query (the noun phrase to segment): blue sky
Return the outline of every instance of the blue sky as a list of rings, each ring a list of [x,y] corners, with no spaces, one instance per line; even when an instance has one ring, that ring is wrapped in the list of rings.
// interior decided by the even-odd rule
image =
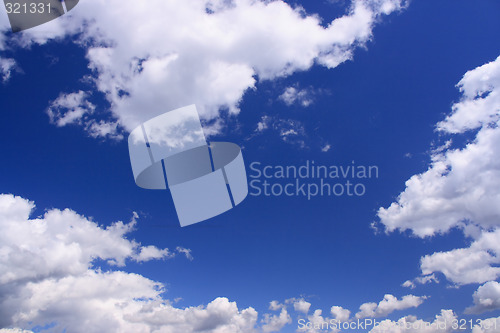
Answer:
[[[494,162],[500,141],[485,144],[480,156],[491,156],[485,163],[461,155],[454,159],[433,150],[453,140],[444,152],[470,147],[481,133],[494,135],[498,120],[498,70],[492,65],[458,87],[465,74],[485,64],[499,62],[500,3],[496,1],[414,1],[385,15],[376,3],[400,4],[396,1],[363,1],[375,17],[366,36],[354,26],[355,38],[340,44],[323,36],[331,20],[351,14],[349,1],[287,2],[277,12],[302,5],[304,13],[269,23],[266,6],[237,0],[233,7],[214,1],[216,23],[234,28],[229,18],[255,17],[255,26],[247,22],[219,37],[235,47],[250,43],[247,49],[221,49],[189,34],[192,25],[162,21],[168,34],[157,33],[159,47],[133,39],[128,46],[105,19],[125,20],[126,14],[137,27],[124,33],[154,28],[126,5],[121,18],[99,14],[92,24],[92,12],[100,9],[99,1],[83,0],[69,15],[19,34],[10,33],[3,12],[0,57],[4,80],[0,86],[1,134],[1,220],[6,233],[0,241],[2,275],[0,279],[0,324],[8,333],[56,324],[44,331],[98,332],[104,329],[119,332],[296,332],[299,317],[314,323],[313,311],[320,309],[325,320],[333,318],[332,305],[350,310],[352,320],[363,303],[380,303],[388,293],[399,299],[371,317],[396,321],[409,315],[431,323],[442,310],[452,310],[457,319],[500,318],[499,273],[487,273],[499,266],[497,248],[480,244],[499,227],[498,192],[486,185],[496,183],[499,170]],[[250,164],[299,166],[309,160],[322,165],[377,165],[380,177],[364,181],[366,193],[363,197],[280,197],[249,196],[236,208],[204,222],[181,229],[169,191],[145,191],[135,185],[131,171],[126,137],[135,122],[189,103],[196,103],[212,140],[233,142],[242,147],[248,175]],[[123,237],[124,254],[108,243],[82,237],[55,248],[58,239],[72,239],[72,231],[63,226],[66,220],[33,241],[12,231],[18,222],[31,231],[24,209],[7,203],[34,201],[35,205],[30,217],[56,224],[47,211],[69,208],[93,226],[89,235],[108,229],[104,241]],[[82,289],[74,299],[57,287],[97,271],[96,284],[108,272],[122,272],[145,288],[127,294],[125,285],[117,294],[95,300]],[[464,177],[445,172],[418,187],[405,182],[413,176],[433,169],[432,160],[442,160]],[[70,253],[73,245],[91,253],[87,259],[76,254],[83,266],[74,270],[50,265],[60,260],[59,251]],[[150,78],[126,77],[126,63],[152,50],[144,61],[154,67]],[[472,260],[454,274],[436,255],[424,273],[420,258],[457,249],[472,249],[446,259],[455,267]],[[238,305],[236,314],[227,303],[199,320],[192,307],[207,305],[221,296]],[[132,232],[122,234],[106,228],[116,221],[130,221],[135,211],[139,216]],[[350,61],[335,54],[340,65],[326,65],[325,54],[334,54],[330,45],[340,45]],[[195,73],[187,67],[194,58],[221,74],[211,81],[212,71]],[[424,187],[448,181],[443,187],[466,188],[462,197]],[[403,282],[433,273],[439,282],[405,287]],[[489,98],[487,121],[467,103]],[[114,319],[101,320],[88,308],[75,305],[85,299]],[[143,245],[170,250],[143,260],[139,256]],[[134,308],[149,306],[160,314],[155,325]],[[110,65],[96,50],[113,49],[113,37],[117,46]],[[437,131],[436,126],[452,113],[452,106],[464,102],[444,127],[451,130]],[[167,292],[155,295],[144,279],[163,284]],[[282,51],[263,48],[274,43],[271,35],[285,42]],[[117,307],[105,305],[118,300],[132,304],[123,314]],[[46,262],[36,269],[27,264],[28,274],[15,267],[25,262]],[[254,321],[241,319],[249,306],[259,313]],[[484,183],[453,183],[479,176],[484,170]],[[461,278],[484,259],[486,263],[471,278]],[[305,24],[305,16],[315,14],[324,22]],[[179,4],[182,17],[198,7]],[[466,194],[481,191],[477,207]],[[81,100],[75,97],[65,104],[62,97],[82,91]],[[65,117],[75,109],[83,112],[76,121]],[[74,310],[72,315],[60,314],[61,303]],[[384,215],[379,209],[388,207],[394,202],[400,206]],[[129,99],[114,95],[114,89],[128,91]],[[114,265],[107,260],[125,258],[125,266]],[[427,205],[425,197],[436,199],[437,207]],[[169,61],[169,45],[179,58]],[[270,310],[271,300],[285,305]],[[43,282],[54,284],[43,295]],[[296,308],[311,303],[306,314]],[[176,248],[191,250],[192,259]],[[463,313],[475,304],[475,314]],[[487,82],[481,94],[478,82]],[[157,305],[171,301],[170,309]],[[272,31],[273,24],[288,24]],[[102,41],[96,27],[104,29]],[[208,52],[192,54],[200,47]],[[406,190],[404,202],[397,197]],[[470,125],[477,115],[479,125]],[[300,35],[309,28],[310,37]],[[126,47],[126,56],[117,55]]]

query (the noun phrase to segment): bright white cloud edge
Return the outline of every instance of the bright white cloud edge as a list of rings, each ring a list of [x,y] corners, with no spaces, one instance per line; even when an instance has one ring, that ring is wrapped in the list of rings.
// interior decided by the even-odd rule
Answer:
[[[500,99],[500,57],[494,60],[467,72],[457,85],[462,94],[461,100],[453,105],[451,113],[442,121],[436,125],[437,131],[452,136],[445,144],[431,153],[432,162],[427,171],[413,176],[406,183],[406,188],[388,208],[379,208],[378,215],[387,233],[398,230],[411,232],[415,236],[424,238],[445,233],[454,228],[459,228],[470,241],[470,246],[425,255],[421,259],[420,265],[422,276],[406,281],[403,286],[414,288],[418,284],[437,282],[436,272],[443,274],[447,280],[458,286],[466,284],[482,284],[473,295],[474,304],[465,310],[470,313],[479,313],[500,309],[500,294],[497,280],[500,276],[500,203]],[[475,139],[460,147],[453,147],[453,135],[472,135]]]
[[[294,8],[282,1],[222,0],[195,0],[191,1],[153,0],[142,3],[113,0],[88,0],[80,2],[69,14],[43,25],[25,31],[8,41],[2,33],[0,40],[0,51],[7,48],[28,47],[34,43],[41,44],[70,36],[87,51],[88,66],[92,71],[91,79],[95,87],[84,94],[103,93],[110,104],[114,119],[108,124],[98,121],[89,108],[61,108],[52,114],[52,121],[60,126],[71,123],[82,125],[92,136],[119,137],[117,124],[129,131],[145,121],[164,112],[195,103],[204,119],[218,118],[220,110],[228,110],[230,114],[238,114],[240,101],[247,89],[254,89],[257,80],[269,80],[307,70],[315,64],[332,68],[351,58],[356,47],[363,45],[371,39],[373,26],[384,16],[404,8],[405,0],[353,0],[349,12],[324,26],[319,15],[309,15],[300,7]],[[283,100],[288,103],[293,99],[306,106],[312,101],[303,90],[283,95]],[[8,30],[7,16],[3,12],[0,16],[0,30]],[[4,77],[8,77],[10,71],[8,66],[4,66]],[[79,91],[67,91],[61,93],[72,95]],[[60,102],[62,94],[49,109]]]

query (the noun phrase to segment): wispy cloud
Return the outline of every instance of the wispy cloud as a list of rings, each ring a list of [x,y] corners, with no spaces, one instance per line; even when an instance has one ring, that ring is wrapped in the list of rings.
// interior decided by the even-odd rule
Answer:
[[[6,58],[0,57],[0,75],[4,83],[8,81],[10,79],[12,71],[16,68],[16,63],[14,59],[10,58]]]
[[[291,86],[286,88],[284,92],[278,98],[286,104],[286,105],[290,106],[294,104],[298,104],[304,107],[308,107],[313,103],[314,99],[314,94],[312,89],[299,89],[295,87]]]
[[[420,296],[408,295],[404,296],[399,300],[394,296],[390,294],[386,294],[383,300],[378,303],[371,302],[365,303],[360,306],[360,311],[354,316],[359,319],[366,318],[373,318],[384,317],[397,310],[402,310],[414,307],[421,305],[426,298],[425,296]]]
[[[60,94],[58,98],[51,102],[47,110],[47,113],[51,122],[59,127],[75,124],[82,126],[92,138],[109,138],[119,140],[123,138],[120,129],[116,120],[108,121],[102,120],[97,120],[91,117],[96,111],[96,106],[88,100],[90,94],[81,90],[77,92],[66,94]]]

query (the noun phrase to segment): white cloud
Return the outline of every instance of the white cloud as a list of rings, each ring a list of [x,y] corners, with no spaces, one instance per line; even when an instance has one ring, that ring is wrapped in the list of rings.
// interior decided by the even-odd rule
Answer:
[[[437,125],[439,130],[448,133],[462,133],[468,130],[479,128],[474,141],[459,149],[445,148],[441,151],[437,150],[432,156],[433,162],[426,172],[411,177],[406,183],[406,190],[399,195],[397,202],[392,203],[389,208],[380,208],[378,214],[381,222],[388,232],[396,230],[410,230],[419,237],[423,237],[445,232],[454,227],[469,225],[470,221],[484,229],[500,226],[500,207],[498,203],[500,199],[500,141],[499,115],[500,105],[500,57],[494,61],[466,73],[458,85],[464,96],[462,100],[453,106],[453,114]]]
[[[275,121],[273,125],[274,129],[279,132],[280,136],[284,142],[295,145],[301,148],[305,148],[306,144],[304,140],[307,135],[305,129],[303,125],[300,121],[289,119],[280,119]]]
[[[315,63],[331,68],[351,58],[355,48],[366,44],[371,39],[373,26],[383,16],[404,7],[403,0],[354,0],[349,13],[332,21],[325,27],[317,15],[307,15],[302,8],[294,8],[283,1],[223,0],[196,0],[190,1],[156,0],[140,3],[111,0],[84,0],[68,14],[58,19],[26,31],[11,41],[22,47],[35,43],[43,44],[51,39],[59,39],[69,35],[78,36],[80,45],[87,48],[87,57],[97,89],[104,94],[111,106],[111,112],[125,130],[131,130],[144,121],[169,110],[195,103],[204,119],[218,117],[221,107],[236,115],[239,111],[238,105],[247,89],[253,89],[257,80],[269,80],[309,69]]]
[[[271,130],[279,135],[280,138],[285,142],[296,146],[300,148],[305,148],[306,146],[305,140],[307,135],[304,125],[299,121],[292,119],[283,119],[266,115],[261,117],[261,119],[258,123],[254,134],[249,138],[252,138],[263,133],[264,131]]]
[[[44,326],[55,321],[58,325],[52,331],[60,331],[67,328],[75,332],[130,331],[134,328],[141,332],[140,325],[127,322],[126,316],[145,306],[153,299],[157,299],[162,291],[162,285],[138,275],[118,271],[105,273],[93,270],[87,270],[81,274],[69,275],[58,278],[49,278],[30,282],[23,285],[16,294],[11,295],[1,304],[5,307],[3,313],[9,314],[10,319],[16,326],[27,327],[32,327],[36,325]],[[141,299],[145,301],[134,301]]]
[[[98,265],[101,259],[113,264],[124,265],[127,259],[139,261],[169,257],[174,255],[166,249],[161,250],[152,246],[141,246],[137,242],[126,239],[125,235],[133,229],[137,216],[128,224],[117,222],[106,228],[68,209],[64,210],[50,209],[41,217],[29,219],[35,204],[25,199],[7,194],[1,194],[0,199],[0,297],[0,327],[17,327],[9,329],[5,328],[0,332],[19,333],[36,326],[49,326],[46,332],[59,332],[67,328],[74,332],[172,332],[253,333],[258,313],[252,308],[239,310],[236,304],[225,298],[218,298],[205,306],[189,307],[183,309],[173,307],[170,302],[162,297],[165,290],[163,285],[137,274],[113,270],[104,272]],[[176,252],[190,253],[179,247]]]
[[[96,138],[100,137],[104,138],[106,137],[114,139],[122,139],[123,137],[119,130],[118,123],[115,121],[96,120],[90,117],[95,113],[96,106],[88,101],[89,94],[81,90],[77,92],[66,94],[60,94],[58,98],[51,102],[47,110],[47,113],[52,123],[59,127],[62,127],[71,124],[77,124],[83,126],[90,136]]]
[[[178,246],[177,248],[176,246],[176,250],[179,254],[180,253],[184,254],[187,259],[192,261],[194,259],[191,253],[191,249],[189,249]]]
[[[345,309],[339,306],[332,306],[331,309],[331,313],[334,319],[335,319],[340,322],[344,322],[348,321],[351,313],[348,309]]]
[[[89,114],[93,113],[96,106],[86,100],[87,96],[85,92],[81,90],[77,92],[68,94],[61,94],[56,100],[52,101],[47,111],[51,122],[60,127],[70,124],[77,123],[81,123]]]
[[[473,295],[473,299],[474,305],[466,309],[466,313],[472,313],[476,314],[494,310],[500,309],[500,283],[494,281],[490,281],[479,287]]]
[[[46,306],[42,314],[31,312],[25,316],[26,320],[34,319],[33,324],[51,319],[70,327],[72,332],[101,332],[105,331],[116,332],[164,332],[171,333],[182,332],[191,333],[203,331],[209,333],[253,333],[257,317],[257,312],[251,308],[239,310],[234,302],[230,302],[225,298],[217,298],[206,306],[190,307],[183,309],[174,307],[167,302],[161,302],[153,300],[139,300],[146,297],[141,287],[147,289],[151,287],[136,284],[141,282],[139,277],[121,272],[114,272],[108,281],[104,279],[105,275],[100,274],[100,280],[90,277],[85,280],[71,278],[52,284],[48,281],[45,285],[35,287],[32,303],[41,303]],[[95,293],[87,292],[93,287],[97,289]],[[48,329],[47,332],[60,332],[60,330]],[[53,293],[46,288],[54,288]],[[12,330],[7,332],[17,333],[18,331]],[[69,294],[67,298],[62,292]],[[126,292],[121,291],[126,287]],[[75,288],[78,292],[72,292]]]
[[[304,107],[307,107],[313,103],[313,94],[311,90],[307,89],[300,89],[291,86],[286,88],[284,92],[278,98],[283,101],[286,105],[290,106],[297,103]]]
[[[123,138],[123,134],[120,133],[121,131],[119,127],[118,122],[114,121],[103,121],[105,120],[95,121],[93,119],[86,123],[85,129],[90,136],[94,138],[108,138],[117,140],[121,140]]]
[[[283,308],[280,313],[279,315],[273,315],[265,314],[264,316],[262,328],[262,332],[266,333],[273,332],[277,332],[281,330],[285,325],[289,324],[293,321],[292,320],[286,309]]]
[[[404,332],[423,333],[444,333],[453,331],[452,327],[454,322],[457,318],[456,314],[451,310],[441,310],[440,314],[436,316],[432,322],[425,321],[412,316],[408,316],[401,318],[397,321],[385,320],[381,321],[377,326],[371,329],[369,333],[400,333]]]
[[[449,133],[463,133],[469,130],[478,128],[490,124],[495,124],[500,118],[500,57],[494,61],[486,64],[466,73],[463,78],[458,84],[459,89],[463,94],[463,101],[452,106],[452,114],[447,116],[445,120],[437,124],[438,130]]]
[[[97,259],[106,260],[108,264],[120,266],[125,265],[126,259],[132,259],[136,261],[146,261],[152,258],[157,259],[174,256],[166,249],[159,249],[153,246],[145,247],[134,241],[126,239],[125,235],[133,230],[138,216],[134,213],[132,221],[128,223],[116,222],[104,229],[92,221],[80,215],[69,209],[62,210],[50,209],[41,217],[30,220],[29,216],[34,208],[34,203],[20,197],[7,194],[0,194],[0,225],[3,231],[0,235],[1,252],[0,271],[0,283],[10,283],[22,280],[71,274],[80,274],[92,266],[92,262]]]
[[[293,298],[286,299],[284,302],[286,305],[281,304],[279,302],[275,301],[271,302],[270,305],[272,307],[276,310],[287,305],[293,305],[293,309],[296,311],[301,312],[305,314],[309,311],[311,305],[312,304],[308,302],[303,298],[302,297],[298,298],[293,297]]]
[[[299,299],[294,302],[293,305],[295,311],[301,312],[305,314],[307,314],[310,308],[311,304],[303,299]]]
[[[496,317],[498,318],[489,318],[481,320],[481,322],[474,325],[473,330],[472,328],[472,333],[500,333],[500,317]]]
[[[62,210],[54,209],[49,210],[41,217],[34,219],[28,218],[34,208],[34,203],[20,197],[6,194],[1,194],[0,199],[0,227],[3,231],[0,235],[0,283],[4,284],[27,280],[69,275],[80,274],[86,271],[96,259],[104,260],[113,265],[124,266],[127,259],[142,261],[149,260],[147,256],[141,255],[145,248],[135,241],[126,239],[125,235],[134,229],[136,222],[136,213],[130,223],[116,222],[105,229],[98,226],[95,222],[91,221],[69,209]],[[154,249],[159,252],[156,258],[167,256],[168,250]]]
[[[0,57],[0,75],[4,83],[8,81],[10,79],[12,70],[14,70],[16,66],[16,63],[14,59]]]
[[[440,272],[444,274],[447,279],[457,284],[482,283],[497,279],[500,275],[500,267],[496,267],[500,260],[500,227],[491,232],[483,231],[471,245],[467,248],[454,249],[449,251],[439,252],[424,256],[421,260],[421,269],[423,274],[429,274],[433,272]]]
[[[255,327],[258,315],[256,311],[250,307],[246,309],[239,310],[235,302],[230,302],[227,298],[219,297],[206,306],[190,307],[183,309],[176,308],[167,303],[155,303],[147,304],[126,315],[126,320],[131,323],[135,323],[139,324],[143,331],[153,331],[173,333],[180,332],[192,333],[197,332],[224,333],[251,333],[255,332],[254,325]]]
[[[134,256],[134,259],[137,259],[137,261],[147,261],[155,259],[170,258],[176,256],[167,249],[159,249],[156,247],[151,245],[149,246],[142,246],[138,254]]]
[[[269,309],[273,311],[276,311],[282,309],[287,307],[283,304],[282,304],[275,300],[274,300],[270,302]]]
[[[316,309],[312,315],[307,316],[307,321],[308,325],[299,326],[296,332],[316,333],[321,332],[325,329],[331,328],[330,319],[322,316],[322,310]],[[333,329],[334,332],[337,332],[339,330]]]
[[[408,287],[412,289],[416,288],[416,284],[426,284],[434,282],[435,283],[439,283],[439,281],[435,275],[436,274],[431,274],[429,275],[421,276],[414,279],[405,281],[402,285],[404,287]]]
[[[331,145],[329,144],[325,144],[321,149],[322,152],[327,152],[331,149]]]
[[[401,285],[404,287],[411,287],[409,288],[414,289],[416,287],[413,281],[407,280]]]
[[[459,148],[453,148],[452,140],[448,139],[444,145],[432,151],[432,163],[427,171],[412,177],[406,182],[406,188],[389,208],[380,208],[378,215],[387,232],[410,230],[415,236],[424,237],[446,232],[453,228],[460,228],[471,241],[470,246],[435,253],[422,257],[420,266],[423,275],[429,275],[435,272],[441,272],[450,281],[458,285],[474,283],[486,283],[473,294],[474,304],[466,311],[477,313],[499,308],[498,282],[492,282],[500,277],[500,207],[498,203],[500,199],[500,126],[500,56],[497,59],[466,73],[458,84],[462,96],[461,100],[453,105],[451,114],[437,124],[437,130],[448,135],[455,135],[467,133],[475,136],[474,140]],[[413,281],[407,281],[406,286],[413,287]]]
[[[424,296],[418,297],[420,296],[409,295],[403,296],[401,300],[398,300],[395,296],[388,294],[384,295],[384,299],[377,304],[372,302],[362,304],[360,307],[360,311],[354,316],[359,319],[366,318],[372,318],[383,317],[397,310],[402,310],[414,307],[417,307],[422,304],[426,297]]]
[[[266,115],[264,116],[262,116],[260,121],[258,122],[256,130],[257,132],[261,132],[269,128],[270,123],[272,120],[272,118]]]

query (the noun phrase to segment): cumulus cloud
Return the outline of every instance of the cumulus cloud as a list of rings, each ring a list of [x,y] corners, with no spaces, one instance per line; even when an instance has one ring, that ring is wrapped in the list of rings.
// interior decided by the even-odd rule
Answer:
[[[183,332],[190,333],[194,332],[229,333],[251,333],[256,332],[254,328],[256,324],[258,315],[256,311],[250,307],[246,309],[239,310],[235,302],[230,302],[227,298],[219,297],[206,306],[190,307],[184,309],[176,308],[167,303],[162,304],[158,303],[147,304],[126,316],[127,321],[141,325],[143,331],[179,332]]]
[[[286,308],[286,306],[275,300],[274,300],[270,302],[269,309],[273,311],[276,311],[281,309]]]
[[[300,300],[296,300],[293,304],[294,310],[306,314],[308,313],[311,305],[312,304],[308,302],[303,299],[298,299]]]
[[[331,309],[331,313],[334,319],[335,319],[340,322],[344,322],[348,321],[351,313],[348,309],[345,309],[339,306],[332,306]]]
[[[473,295],[473,299],[474,305],[466,309],[466,313],[474,313],[476,314],[494,310],[500,309],[500,283],[494,281],[490,281],[479,287]]]
[[[51,320],[59,324],[53,329],[49,329],[48,332],[60,332],[62,327],[68,327],[73,332],[173,332],[225,332],[248,333],[253,332],[257,319],[257,312],[252,308],[239,310],[235,302],[231,302],[226,298],[218,298],[204,306],[176,308],[159,296],[160,292],[155,289],[156,283],[138,275],[121,272],[103,273],[89,272],[82,276],[64,278],[60,280],[46,280],[42,283],[29,285],[24,292],[30,295],[30,299],[25,299],[17,305],[21,310],[16,317],[16,324],[32,325],[37,324],[47,324]]]
[[[444,333],[453,331],[453,323],[457,318],[456,314],[451,310],[441,310],[441,314],[436,315],[435,319],[431,322],[418,319],[414,316],[408,316],[401,318],[397,321],[385,320],[381,321],[378,325],[369,331],[369,333],[400,333],[404,332],[423,333]]]
[[[318,309],[313,312],[312,315],[307,316],[307,321],[308,325],[303,325],[298,327],[297,332],[316,333],[321,332],[331,327],[330,323],[330,319],[322,316],[322,310]],[[338,329],[333,329],[334,332],[338,332]]]
[[[117,222],[105,228],[93,221],[70,210],[49,209],[42,217],[29,218],[35,204],[27,199],[3,193],[0,197],[0,309],[0,327],[4,327],[0,332],[17,333],[26,332],[35,327],[47,327],[46,332],[59,332],[66,329],[76,332],[197,332],[225,332],[248,333],[253,332],[257,321],[257,312],[252,308],[240,309],[226,298],[220,297],[203,306],[176,308],[162,296],[166,289],[162,284],[137,274],[115,270],[104,271],[100,266],[103,260],[112,266],[124,266],[128,260],[141,261],[172,257],[174,252],[152,246],[143,246],[124,237],[134,229],[137,214],[130,223]],[[190,253],[185,248],[177,248],[175,253]],[[269,317],[269,325],[281,322]]]
[[[500,57],[494,61],[486,64],[466,73],[462,79],[458,84],[459,89],[463,94],[463,100],[459,103],[454,104],[452,108],[452,112],[444,121],[437,123],[437,129],[444,132],[451,133],[461,133],[488,125],[494,125],[500,118]]]
[[[360,306],[360,311],[354,316],[359,319],[366,318],[372,318],[383,317],[397,310],[402,310],[414,307],[421,305],[426,298],[425,296],[419,297],[420,296],[408,295],[404,296],[400,301],[394,296],[390,294],[386,294],[383,300],[378,303],[379,304],[373,302],[365,303]]]
[[[420,265],[423,276],[416,279],[423,279],[435,272],[443,273],[448,280],[458,285],[474,283],[486,283],[473,294],[474,304],[466,310],[475,313],[498,308],[498,282],[492,282],[500,277],[500,205],[500,145],[500,56],[496,60],[476,68],[466,73],[457,85],[462,94],[461,100],[452,106],[452,112],[435,127],[443,135],[455,136],[467,134],[473,136],[474,140],[458,148],[453,147],[452,139],[448,139],[442,146],[432,150],[431,156],[432,162],[427,171],[413,176],[406,182],[406,188],[388,208],[379,208],[378,215],[387,232],[408,230],[418,237],[426,237],[446,232],[453,228],[460,228],[471,244],[467,247],[438,252],[422,257]],[[406,281],[406,286],[413,287],[413,281]]]
[[[472,330],[472,333],[499,333],[500,331],[500,317],[496,317],[498,318],[490,318],[484,319],[479,323],[475,324]]]
[[[307,314],[310,308],[311,304],[311,303],[307,302],[303,297],[298,298],[292,297],[294,298],[285,299],[284,304],[280,304],[280,303],[276,301],[272,301],[270,304],[270,309],[275,310],[277,310],[281,308],[286,308],[287,305],[292,305],[295,312],[301,312]]]
[[[467,248],[454,249],[449,251],[439,252],[424,256],[421,260],[421,269],[423,274],[429,274],[433,272],[440,272],[444,274],[447,279],[457,284],[482,283],[497,279],[500,275],[500,267],[496,267],[500,260],[500,228],[490,232],[483,231],[477,239]]]
[[[277,332],[281,330],[284,326],[291,323],[292,321],[291,317],[288,313],[286,309],[283,308],[280,313],[279,315],[275,315],[265,314],[264,316],[262,328],[262,332],[266,333],[273,332]]]
[[[0,197],[0,227],[3,231],[0,235],[1,252],[0,269],[0,283],[4,284],[27,280],[84,273],[91,266],[93,261],[97,259],[103,260],[112,265],[124,266],[127,259],[138,261],[145,261],[153,258],[147,252],[155,251],[154,259],[170,256],[168,249],[158,249],[154,247],[144,247],[135,241],[126,239],[125,235],[133,230],[136,223],[136,213],[130,223],[117,222],[104,229],[100,227],[94,222],[69,209],[62,210],[54,209],[49,210],[40,218],[30,219],[30,215],[34,207],[34,203],[20,197],[2,193]]]
[[[145,246],[141,247],[139,253],[133,257],[139,261],[147,261],[157,259],[166,258],[170,258],[174,256],[175,256],[175,254],[170,252],[168,249],[159,249],[156,247],[151,245],[149,246]]]
[[[426,172],[411,177],[406,183],[406,189],[399,196],[397,202],[392,203],[388,208],[380,208],[377,214],[388,232],[396,230],[409,230],[419,237],[423,237],[445,232],[451,228],[472,223],[486,229],[498,227],[500,222],[500,207],[497,203],[500,199],[500,137],[499,119],[500,107],[500,57],[494,61],[466,73],[458,85],[463,95],[462,100],[454,105],[452,114],[437,125],[439,131],[452,134],[463,133],[473,129],[477,130],[475,140],[462,148],[446,148],[436,151],[432,156],[432,164]]]
[[[138,3],[115,0],[90,0],[81,2],[68,15],[24,32],[9,42],[22,47],[71,36],[87,51],[88,66],[92,71],[93,84],[111,104],[111,114],[125,130],[131,130],[144,121],[164,112],[186,105],[196,104],[203,118],[212,119],[218,116],[221,109],[237,115],[242,97],[247,89],[254,89],[257,80],[269,80],[305,70],[316,64],[332,68],[351,58],[355,48],[364,45],[371,39],[373,27],[383,16],[402,9],[405,5],[404,0],[353,0],[348,13],[324,25],[318,15],[309,15],[300,7],[294,7],[283,1],[223,0],[166,1],[156,0]],[[95,113],[91,117],[103,116]]]

